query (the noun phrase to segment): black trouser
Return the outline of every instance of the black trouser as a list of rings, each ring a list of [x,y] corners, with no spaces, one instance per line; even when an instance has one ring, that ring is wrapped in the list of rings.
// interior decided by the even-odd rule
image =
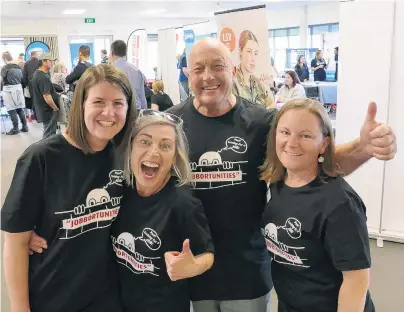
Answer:
[[[22,108],[18,108],[18,109],[8,111],[8,115],[9,114],[13,125],[13,129],[15,130],[19,130],[18,127],[18,118],[19,117],[20,120],[23,128],[27,128],[27,124],[25,114],[23,109]],[[17,118],[17,114],[18,116]]]

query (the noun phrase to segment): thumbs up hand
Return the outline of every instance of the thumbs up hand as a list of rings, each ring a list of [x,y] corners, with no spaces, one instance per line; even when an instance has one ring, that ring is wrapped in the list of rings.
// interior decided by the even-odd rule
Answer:
[[[171,280],[175,281],[187,278],[193,277],[199,274],[197,262],[190,248],[190,242],[187,238],[183,243],[183,248],[181,252],[166,252],[165,257],[167,272]]]
[[[360,142],[359,149],[361,150],[369,156],[374,157],[380,160],[390,160],[394,158],[397,151],[397,147],[396,138],[390,126],[386,124],[382,123],[376,121],[377,106],[375,102],[370,102],[368,108],[367,115],[364,123],[361,128],[360,133]]]

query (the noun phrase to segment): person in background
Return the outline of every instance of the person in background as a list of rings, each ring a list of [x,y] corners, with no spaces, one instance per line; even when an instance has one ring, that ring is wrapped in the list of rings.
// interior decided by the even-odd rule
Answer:
[[[62,124],[67,124],[67,117],[69,113],[71,100],[72,96],[67,96],[68,86],[66,83],[66,78],[67,74],[65,65],[61,62],[57,62],[54,67],[53,72],[51,76],[51,81],[57,93],[59,93],[60,104],[59,109],[60,109],[59,116],[59,122],[64,123]]]
[[[148,85],[147,80],[146,78],[145,80],[144,87],[146,100],[147,102],[147,109],[151,109],[151,99],[153,95],[153,92]]]
[[[239,51],[240,63],[236,70],[235,77],[233,83],[233,93],[246,99],[252,102],[261,104],[268,108],[272,107],[274,104],[273,92],[266,87],[255,74],[259,52],[259,44],[255,35],[250,30],[245,30],[240,34],[239,43]]]
[[[23,84],[25,87],[25,92],[24,92],[27,117],[27,121],[30,122],[37,119],[36,118],[33,103],[32,92],[33,94],[32,87],[32,81],[34,74],[39,67],[39,61],[37,56],[37,52],[33,51],[30,54],[30,59],[25,64],[23,70]]]
[[[119,297],[115,261],[110,239],[110,227],[119,211],[123,188],[123,164],[116,161],[116,155],[124,153],[135,117],[133,92],[127,77],[113,67],[103,64],[89,68],[78,82],[66,132],[51,137],[31,145],[18,160],[11,185],[1,210],[1,227],[4,237],[4,270],[13,312],[124,312]],[[29,241],[34,230],[47,241],[47,249],[41,253],[28,256]]]
[[[147,104],[144,87],[145,81],[143,73],[134,65],[130,63],[125,59],[127,55],[127,45],[124,41],[120,40],[115,40],[111,45],[111,55],[110,60],[112,65],[123,71],[128,77],[133,89],[135,90],[136,98],[136,109],[139,111],[147,108]]]
[[[182,128],[182,120],[175,116],[151,110],[144,110],[140,114],[133,128],[125,156],[124,178],[127,186],[124,191],[119,214],[111,229],[112,242],[118,264],[118,277],[122,301],[125,311],[132,312],[190,312],[189,284],[187,279],[202,274],[212,266],[214,249],[206,216],[200,201],[194,197],[189,186],[190,172],[187,141]],[[153,242],[142,238],[153,237]],[[141,263],[142,269],[134,261]]]
[[[20,53],[18,58],[16,62],[19,67],[22,69],[20,70],[23,70],[25,63],[25,55],[24,53]]]
[[[60,86],[63,91],[67,91],[66,75],[67,77],[66,69],[65,65],[61,62],[57,62],[54,67],[53,72],[51,78],[52,83]]]
[[[279,73],[279,72],[276,67],[274,59],[271,55],[270,58],[271,65],[276,75],[277,76],[272,78],[276,78],[280,76]]]
[[[72,72],[68,75],[66,77],[66,83],[70,85],[70,88],[73,92],[75,88],[75,85],[77,82],[88,68],[92,66],[93,65],[89,62],[90,58],[90,47],[85,45],[81,45],[79,49],[78,58],[79,56],[79,62]]]
[[[327,62],[325,61],[323,57],[323,53],[321,50],[317,50],[315,58],[311,61],[311,67],[314,73],[314,81],[325,81],[326,79],[326,74]]]
[[[157,80],[159,81],[154,81],[152,85],[153,94],[151,100],[151,106],[153,110],[160,111],[164,111],[172,107],[173,103],[171,99],[168,94],[164,93],[164,84],[162,80]]]
[[[294,311],[307,312],[329,312],[344,311],[371,312],[375,311],[369,292],[369,272],[371,261],[368,232],[366,222],[366,208],[360,197],[344,179],[336,160],[335,145],[332,126],[326,111],[320,102],[309,99],[290,101],[283,106],[277,115],[268,139],[266,159],[262,168],[261,178],[269,184],[270,198],[266,205],[261,222],[261,228],[269,253],[272,258],[272,277],[275,290],[278,296],[278,312]]]
[[[309,80],[310,78],[309,69],[304,55],[299,55],[297,59],[297,63],[295,67],[295,70],[301,82],[305,82]]]
[[[280,89],[278,93],[278,102],[285,103],[290,100],[297,99],[306,98],[305,88],[301,85],[298,75],[295,71],[287,71],[285,74],[285,83]]]
[[[253,103],[231,93],[233,74],[233,65],[230,50],[221,42],[212,38],[200,40],[193,45],[189,58],[189,77],[195,96],[171,108],[167,112],[180,117],[184,122],[184,129],[189,143],[191,167],[193,171],[192,184],[195,196],[201,200],[207,216],[215,249],[215,262],[211,269],[205,273],[189,280],[194,312],[258,312],[267,311],[272,287],[271,272],[271,263],[261,231],[261,216],[265,208],[267,193],[266,183],[260,179],[258,168],[264,160],[268,133],[277,111]],[[376,113],[370,109],[368,116],[360,131],[360,137],[351,142],[336,146],[337,160],[344,172],[350,173],[373,157],[383,160],[393,159],[397,150],[396,138],[390,127],[375,120]],[[227,168],[237,169],[241,175],[231,175]],[[220,86],[208,91],[207,87]]]
[[[182,101],[186,100],[189,96],[190,92],[189,88],[188,75],[188,71],[186,53],[186,48],[184,48],[183,52],[178,58],[177,67],[180,71],[179,70],[179,75],[180,95],[180,100]]]
[[[106,49],[102,49],[104,50],[101,50],[101,64],[108,64],[108,54]]]
[[[44,139],[56,134],[59,108],[57,105],[58,96],[51,81],[50,75],[50,71],[53,67],[53,63],[56,59],[49,54],[45,53],[40,55],[39,60],[39,68],[35,73],[32,82],[32,96],[38,123],[39,122],[43,122],[43,137]]]
[[[334,76],[335,81],[338,81],[338,59],[339,47],[335,47],[334,50],[334,59],[336,64],[335,77]]]
[[[18,127],[18,117],[22,125],[21,132],[28,132],[27,122],[24,111],[25,103],[23,88],[22,83],[23,78],[23,74],[21,69],[18,65],[14,63],[11,55],[8,51],[1,54],[3,60],[6,65],[2,67],[1,72],[1,87],[4,104],[12,121],[13,127],[10,131],[5,134],[10,135],[16,135],[21,131]]]

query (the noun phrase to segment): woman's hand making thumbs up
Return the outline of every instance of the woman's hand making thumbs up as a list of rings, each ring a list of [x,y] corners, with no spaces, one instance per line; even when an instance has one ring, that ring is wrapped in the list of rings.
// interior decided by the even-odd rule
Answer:
[[[213,253],[206,253],[199,255],[196,258],[193,254],[190,247],[190,242],[187,238],[183,243],[183,248],[181,252],[174,251],[174,252],[165,252],[165,258],[167,270],[168,275],[172,281],[175,281],[196,276],[201,274],[208,270],[212,266],[214,258]]]

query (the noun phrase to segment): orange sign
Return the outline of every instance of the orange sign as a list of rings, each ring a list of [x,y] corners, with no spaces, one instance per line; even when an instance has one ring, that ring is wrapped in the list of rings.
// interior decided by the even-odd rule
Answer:
[[[220,34],[220,38],[221,42],[225,44],[232,53],[235,49],[236,41],[235,35],[232,29],[228,27],[224,27],[226,28],[223,28]]]

